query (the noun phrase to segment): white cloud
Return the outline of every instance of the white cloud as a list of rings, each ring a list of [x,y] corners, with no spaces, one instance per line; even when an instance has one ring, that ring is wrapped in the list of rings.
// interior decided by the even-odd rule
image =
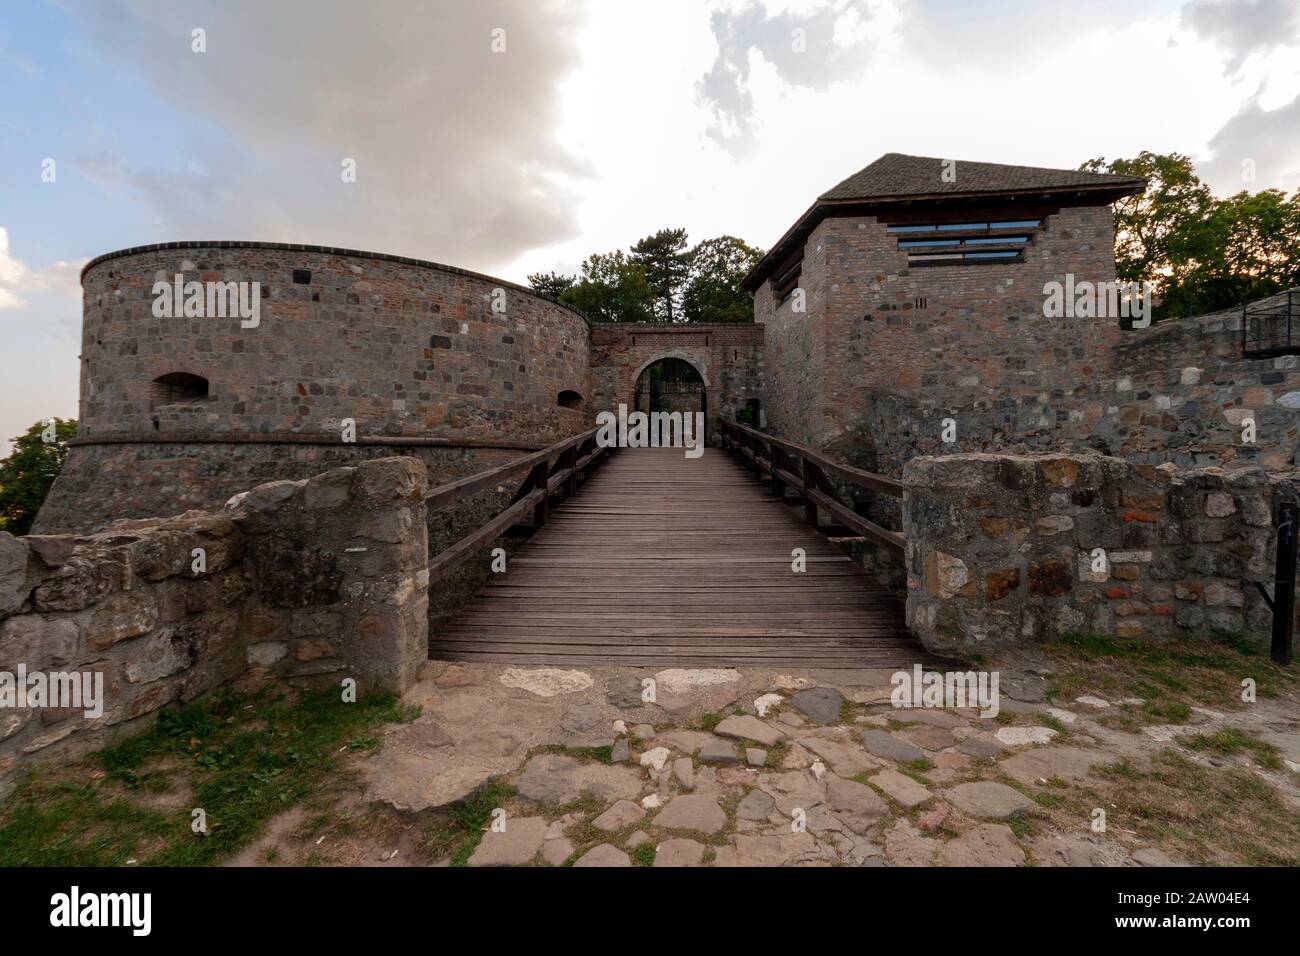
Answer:
[[[8,229],[0,225],[0,309],[24,307],[28,303],[23,296],[40,291],[49,291],[75,297],[80,295],[80,271],[87,260],[76,262],[58,261],[39,271],[33,271],[22,261],[14,257],[10,249]]]
[[[1295,45],[1300,34],[1300,0],[1193,0],[1182,8],[1183,22],[1202,38],[1213,41],[1229,55],[1224,72],[1237,73],[1252,54],[1268,52],[1277,47]]]
[[[575,38],[584,10],[574,3],[477,0],[471,3],[357,2],[350,0],[205,0],[160,4],[146,0],[76,1],[72,7],[115,69],[137,72],[181,114],[203,125],[198,138],[178,143],[169,117],[160,117],[160,131],[185,153],[179,161],[153,161],[137,150],[125,159],[91,149],[78,165],[102,183],[118,183],[141,192],[158,210],[168,238],[267,239],[365,248],[485,268],[511,260],[528,248],[573,235],[576,186],[588,172],[582,161],[555,135],[558,85],[576,59]],[[206,29],[206,53],[191,52],[191,30]],[[341,181],[344,158],[356,160],[356,183]],[[505,30],[505,52],[492,52],[493,29]]]
[[[15,308],[25,304],[19,293],[31,283],[31,273],[26,264],[12,257],[7,229],[0,226],[0,308]]]
[[[1289,103],[1275,110],[1264,110],[1254,98],[1225,123],[1209,142],[1212,157],[1198,164],[1198,173],[1219,193],[1234,193],[1242,189],[1252,190],[1274,186],[1287,191],[1300,188],[1300,94]],[[1248,168],[1253,175],[1253,179],[1243,180],[1243,170]]]

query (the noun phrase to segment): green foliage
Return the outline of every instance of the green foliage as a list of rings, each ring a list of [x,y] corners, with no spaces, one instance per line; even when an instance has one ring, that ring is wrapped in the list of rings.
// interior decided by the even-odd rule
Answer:
[[[0,464],[0,529],[18,535],[27,534],[66,458],[68,440],[75,436],[77,421],[52,418],[32,425],[23,435],[15,437],[11,455]]]
[[[530,274],[527,278],[532,290],[540,295],[557,300],[569,289],[574,285],[576,281],[573,277],[554,272]]]
[[[594,253],[583,262],[579,276],[569,276],[553,272],[532,274],[527,278],[533,291],[573,307],[595,322],[736,322],[752,320],[752,298],[740,289],[740,282],[761,257],[763,252],[734,237],[725,235],[704,241],[690,249],[686,229],[663,229],[634,243],[629,252]]]
[[[161,714],[153,726],[98,753],[96,759],[106,774],[91,775],[89,767],[75,772],[88,783],[26,781],[0,812],[0,866],[119,866],[134,856],[143,865],[212,865],[255,840],[269,819],[314,793],[341,771],[338,754],[362,731],[386,722],[410,720],[415,714],[390,695],[364,696],[355,703],[343,703],[335,687],[292,695],[269,691],[252,697],[227,690]],[[134,795],[168,792],[175,774],[185,777],[194,797],[176,809],[158,809]],[[207,818],[208,834],[192,832],[190,807],[203,808]]]
[[[1158,318],[1209,313],[1300,285],[1300,189],[1290,198],[1276,188],[1217,199],[1195,174],[1190,157],[1175,153],[1164,155],[1143,151],[1137,158],[1109,161],[1094,159],[1082,165],[1085,170],[1147,177],[1149,185],[1145,193],[1116,202],[1116,273],[1121,280],[1153,282],[1161,301],[1155,311]]]
[[[657,320],[670,323],[676,321],[678,311],[677,302],[681,295],[681,289],[691,271],[692,254],[688,249],[687,234],[684,228],[662,229],[634,244],[631,249],[631,261],[642,266],[648,283],[654,291],[656,299],[654,310]]]
[[[1243,752],[1249,753],[1259,765],[1267,769],[1280,770],[1283,765],[1276,746],[1262,740],[1252,733],[1236,727],[1230,726],[1210,734],[1199,734],[1183,740],[1184,745],[1193,750],[1208,752],[1227,756]]]
[[[685,321],[706,323],[715,322],[745,322],[753,320],[752,298],[740,289],[740,283],[762,257],[762,251],[733,236],[725,235],[701,242],[692,250],[690,277],[683,294],[683,310]]]
[[[495,782],[482,787],[453,808],[449,817],[438,821],[426,828],[421,840],[421,851],[433,860],[449,859],[449,866],[464,867],[482,839],[491,821],[493,811],[506,805],[515,794],[514,787]]]
[[[560,301],[578,310],[594,322],[654,322],[655,293],[649,283],[643,266],[630,260],[620,249],[611,253],[590,255],[583,263],[581,276],[560,294]]]

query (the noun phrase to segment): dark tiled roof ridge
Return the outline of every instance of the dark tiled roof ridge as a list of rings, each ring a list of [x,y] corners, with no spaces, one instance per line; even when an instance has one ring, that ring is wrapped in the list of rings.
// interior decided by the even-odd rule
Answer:
[[[975,193],[999,193],[1074,188],[1144,186],[1146,181],[1139,177],[1093,172],[922,156],[889,152],[820,195],[819,201],[858,200],[916,195],[967,195]],[[948,162],[953,162],[951,181],[945,181],[944,173]]]

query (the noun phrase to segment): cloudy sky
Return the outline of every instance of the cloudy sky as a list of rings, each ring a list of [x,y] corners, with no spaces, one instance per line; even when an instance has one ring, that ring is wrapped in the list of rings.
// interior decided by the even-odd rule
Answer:
[[[694,240],[729,232],[765,248],[824,190],[885,152],[1071,168],[1089,158],[1131,156],[1143,149],[1189,153],[1216,192],[1300,186],[1300,0],[814,0],[206,0],[0,0],[0,412],[0,441],[47,415],[76,416],[80,310],[78,270],[89,257],[121,247],[181,239],[258,239],[336,245],[428,258],[520,281],[532,270],[573,270],[589,251],[617,249],[662,226],[685,226]],[[342,182],[341,163],[355,161],[356,183]],[[1240,170],[1249,158],[1257,178],[1245,184]]]

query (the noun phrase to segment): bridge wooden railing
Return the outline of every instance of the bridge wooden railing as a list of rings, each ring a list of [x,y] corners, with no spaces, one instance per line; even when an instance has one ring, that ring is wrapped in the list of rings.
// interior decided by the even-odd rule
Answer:
[[[723,421],[722,426],[723,445],[761,479],[770,482],[772,494],[784,502],[787,489],[797,493],[804,508],[805,522],[817,527],[819,506],[846,528],[900,555],[904,552],[904,539],[902,533],[884,528],[858,514],[841,500],[828,475],[857,487],[902,499],[903,487],[900,481],[839,463],[812,449],[736,423]]]
[[[434,488],[425,498],[426,507],[431,511],[446,507],[528,469],[527,474],[511,503],[480,527],[432,558],[429,563],[430,583],[444,578],[458,565],[530,514],[533,528],[540,528],[545,522],[552,497],[569,497],[577,492],[579,482],[589,477],[609,449],[596,443],[596,428],[505,464]]]

